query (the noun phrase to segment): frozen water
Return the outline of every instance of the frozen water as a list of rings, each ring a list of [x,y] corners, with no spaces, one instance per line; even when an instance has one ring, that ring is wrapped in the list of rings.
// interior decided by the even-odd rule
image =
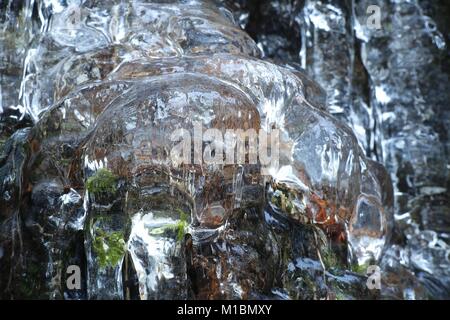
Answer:
[[[43,281],[30,287],[29,294],[55,298],[262,298],[274,295],[292,298],[368,297],[364,277],[349,273],[357,265],[380,263],[388,275],[385,283],[398,283],[407,278],[404,288],[383,291],[384,295],[405,298],[424,298],[422,285],[431,296],[444,297],[448,286],[448,167],[448,135],[447,76],[439,67],[447,46],[434,22],[416,1],[401,1],[382,5],[382,25],[396,27],[373,31],[360,21],[367,1],[349,4],[338,1],[309,1],[288,5],[286,1],[263,1],[262,14],[277,12],[289,23],[298,39],[283,39],[286,28],[275,34],[264,24],[255,41],[237,25],[255,28],[251,13],[236,10],[236,16],[212,1],[28,1],[18,7],[14,0],[5,5],[0,44],[2,60],[0,86],[2,120],[0,170],[1,194],[2,265],[12,266],[14,283],[22,265],[32,278],[44,272]],[[195,138],[198,122],[204,130],[216,128],[223,135],[230,129],[280,130],[279,163],[262,175],[261,163],[225,164],[188,163],[181,166],[170,157],[174,144],[171,135],[177,128]],[[71,297],[64,287],[65,267],[73,263],[84,266],[86,281],[82,290]],[[2,290],[5,297],[27,295],[15,286]],[[46,271],[38,268],[39,261],[46,261]],[[276,63],[261,58],[262,54],[274,58]],[[383,160],[387,169],[373,160]],[[439,276],[441,286],[432,285]],[[394,225],[394,190],[396,221]]]

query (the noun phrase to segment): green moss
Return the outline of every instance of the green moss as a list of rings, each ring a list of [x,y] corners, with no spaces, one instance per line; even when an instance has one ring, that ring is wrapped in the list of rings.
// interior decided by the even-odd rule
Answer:
[[[41,286],[42,282],[36,279],[42,279],[42,275],[45,274],[45,267],[43,264],[39,264],[38,262],[31,261],[26,264],[26,268],[24,271],[25,276],[21,277],[16,280],[17,284],[17,288],[15,292],[16,297],[20,299],[40,299],[42,294]]]
[[[338,300],[348,300],[348,299],[344,293],[338,290],[335,293],[335,299]]]
[[[325,266],[328,269],[339,267],[339,260],[335,254],[329,249],[328,248],[322,255],[322,259]]]
[[[309,275],[306,275],[302,278],[307,290],[313,295],[316,290],[317,285],[316,283]]]
[[[72,162],[72,160],[70,159],[59,159],[59,163],[64,167],[69,167]]]
[[[108,266],[112,267],[118,264],[122,258],[125,252],[125,244],[124,237],[122,232],[114,232],[108,233],[102,230],[98,229],[95,232],[93,243],[93,248],[99,262],[99,266],[102,268],[106,268]]]
[[[176,236],[177,242],[179,242],[183,241],[186,231],[185,231],[188,225],[186,221],[180,221],[176,224],[175,228],[177,233],[177,238]]]
[[[189,224],[189,215],[180,209],[176,210],[180,213],[180,217],[178,221],[176,223],[167,225],[167,226],[162,227],[153,229],[149,232],[151,235],[175,235],[176,237],[177,242],[182,242],[186,233],[186,230]]]
[[[286,195],[283,191],[279,190],[276,190],[273,195],[271,199],[272,203],[273,203],[283,211],[289,213],[289,214],[293,214],[294,208],[294,206],[291,199],[290,199],[289,195]]]
[[[351,268],[352,272],[357,273],[363,275],[367,275],[367,273],[368,267],[372,264],[370,262],[360,265],[356,263],[351,266]]]
[[[112,172],[105,168],[101,168],[92,176],[87,180],[86,187],[89,192],[95,195],[111,193],[116,193],[117,189],[116,185],[118,177],[112,173]]]

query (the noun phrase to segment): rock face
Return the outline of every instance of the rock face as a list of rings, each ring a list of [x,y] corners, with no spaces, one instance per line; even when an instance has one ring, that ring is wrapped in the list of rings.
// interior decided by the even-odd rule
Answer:
[[[22,84],[22,103],[33,121],[33,126],[18,126],[0,149],[0,231],[0,292],[2,298],[131,299],[251,299],[270,298],[293,299],[358,299],[379,297],[378,291],[368,291],[364,266],[381,262],[391,239],[393,224],[393,190],[390,178],[383,166],[366,157],[352,129],[327,111],[326,92],[295,66],[285,66],[264,60],[256,43],[234,23],[233,15],[221,5],[206,1],[93,1],[41,2],[38,7],[42,25],[29,45]],[[78,265],[81,271],[81,287],[74,290],[67,287],[67,267]],[[332,110],[346,110],[337,97]]]

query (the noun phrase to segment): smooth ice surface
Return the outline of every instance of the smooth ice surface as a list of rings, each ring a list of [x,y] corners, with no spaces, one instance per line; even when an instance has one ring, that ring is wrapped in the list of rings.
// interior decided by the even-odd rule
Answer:
[[[276,36],[263,24],[255,41],[238,26],[254,28],[252,16],[238,10],[234,14],[213,1],[85,1],[28,1],[18,6],[14,0],[5,4],[0,43],[3,70],[0,81],[1,139],[0,175],[2,182],[0,258],[9,284],[2,291],[5,297],[29,295],[56,298],[231,298],[368,298],[364,277],[354,274],[358,267],[376,263],[389,273],[387,281],[405,283],[405,287],[381,293],[388,297],[423,298],[423,284],[432,296],[443,297],[448,284],[448,218],[446,138],[440,128],[449,122],[445,96],[448,79],[438,66],[446,45],[440,32],[416,1],[397,1],[383,6],[383,23],[397,29],[368,30],[360,18],[366,1],[348,4],[340,1],[306,1],[303,6],[285,6],[284,2],[267,1],[258,9],[263,14],[277,12],[288,21],[298,39],[283,40],[283,27]],[[199,124],[202,132],[216,128],[224,137],[228,129],[279,131],[279,161],[262,171],[262,163],[180,163],[171,156],[173,132],[181,129],[195,140]],[[86,279],[82,289],[74,293],[64,289],[65,269],[69,264],[82,264]],[[20,280],[21,271],[43,280],[33,286]],[[438,289],[431,286],[436,276],[441,278]],[[384,161],[387,169],[372,159]],[[273,57],[275,62],[260,57]]]

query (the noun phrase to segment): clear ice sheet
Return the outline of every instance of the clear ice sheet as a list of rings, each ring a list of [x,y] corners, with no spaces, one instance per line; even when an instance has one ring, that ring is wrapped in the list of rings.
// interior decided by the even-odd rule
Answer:
[[[266,25],[254,40],[239,27],[252,26],[252,16],[240,6],[234,13],[209,1],[26,1],[18,7],[14,0],[2,5],[1,55],[2,59],[1,102],[2,119],[0,173],[3,178],[1,207],[1,247],[2,271],[9,276],[0,281],[5,297],[37,296],[55,298],[132,298],[155,299],[186,298],[371,298],[365,287],[365,276],[354,271],[360,266],[378,262],[387,275],[381,296],[399,298],[448,297],[448,132],[448,76],[439,66],[448,50],[443,36],[418,2],[397,1],[387,4],[381,1],[383,23],[403,32],[366,30],[359,18],[367,6],[366,2],[306,1],[304,6],[286,1],[264,1],[259,10],[284,16],[299,38],[283,39],[284,30],[275,36]],[[278,128],[281,132],[280,166],[264,178],[250,165],[176,167],[166,155],[171,146],[170,133],[181,127],[189,130],[197,120],[207,128]],[[70,263],[85,266],[86,283],[76,293],[65,290],[64,270]],[[105,169],[112,173],[114,192],[96,194],[87,187]],[[21,271],[33,278],[42,275],[43,282],[16,287]],[[146,152],[149,139],[158,152],[149,165]]]

